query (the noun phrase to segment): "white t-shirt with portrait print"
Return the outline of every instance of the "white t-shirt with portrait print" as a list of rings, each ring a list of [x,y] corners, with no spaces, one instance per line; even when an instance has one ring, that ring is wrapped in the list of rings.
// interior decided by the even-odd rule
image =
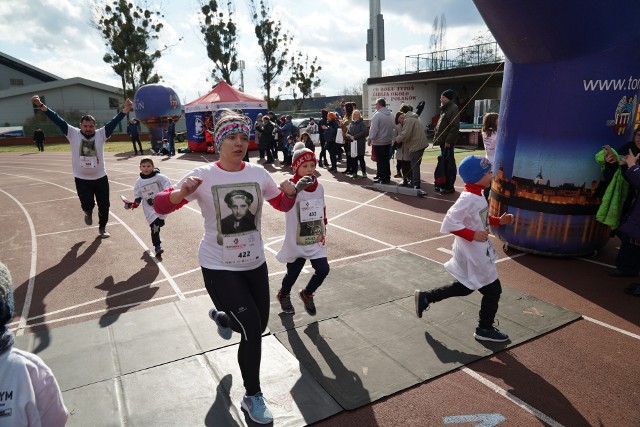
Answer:
[[[199,264],[205,268],[238,271],[255,269],[265,262],[264,250],[261,234],[261,213],[264,201],[274,198],[280,194],[279,186],[267,171],[260,165],[244,163],[244,167],[241,171],[233,172],[226,171],[213,162],[204,166],[197,168],[190,172],[177,183],[176,188],[180,188],[188,177],[192,176],[202,178],[203,182],[194,192],[185,199],[189,201],[197,201],[204,220],[204,234],[199,246]],[[255,217],[255,230],[246,231],[224,235],[220,230],[221,219],[230,215],[231,211],[224,201],[224,196],[232,190],[242,190],[251,194],[254,198],[248,209]]]
[[[67,138],[70,143],[72,160],[72,170],[74,177],[87,180],[93,180],[101,178],[106,175],[106,171],[104,161],[104,145],[107,139],[106,132],[104,127],[97,129],[95,135],[89,139],[83,136],[79,128],[68,125]]]

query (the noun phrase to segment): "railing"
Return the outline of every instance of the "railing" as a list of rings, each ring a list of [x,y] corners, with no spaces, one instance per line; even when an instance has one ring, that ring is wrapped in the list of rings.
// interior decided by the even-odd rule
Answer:
[[[504,61],[504,55],[496,42],[492,42],[459,48],[407,56],[405,58],[405,74],[422,72],[437,71],[474,66],[478,65],[498,63]]]

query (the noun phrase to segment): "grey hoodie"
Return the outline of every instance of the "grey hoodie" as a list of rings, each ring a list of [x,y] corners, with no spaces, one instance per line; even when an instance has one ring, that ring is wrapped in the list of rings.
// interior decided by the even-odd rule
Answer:
[[[393,130],[395,126],[394,119],[386,106],[379,109],[374,115],[371,121],[369,136],[369,141],[371,141],[371,145],[390,145],[392,142]]]

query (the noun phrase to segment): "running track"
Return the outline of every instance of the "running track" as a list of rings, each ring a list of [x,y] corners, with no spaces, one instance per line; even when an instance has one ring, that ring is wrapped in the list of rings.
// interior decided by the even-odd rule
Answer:
[[[478,425],[482,417],[493,421],[485,425],[526,426],[640,426],[640,300],[621,292],[632,280],[608,277],[607,272],[612,269],[619,242],[613,238],[597,255],[586,258],[547,258],[513,251],[504,252],[499,241],[493,241],[499,253],[498,269],[502,284],[581,314],[583,318],[558,330],[352,412],[345,412],[316,424],[320,426],[417,426]],[[150,238],[148,226],[141,211],[124,211],[117,195],[131,195],[133,184],[137,178],[139,157],[129,157],[128,153],[106,154],[111,190],[110,240],[97,239],[97,226],[85,227],[75,191],[68,153],[0,153],[0,195],[2,227],[0,231],[0,259],[11,268],[15,291],[16,316],[10,326],[16,334],[43,331],[92,319],[112,323],[112,315],[205,294],[195,252],[202,232],[202,220],[197,205],[189,205],[169,217],[161,235],[165,252],[162,263],[149,255]],[[440,220],[458,195],[435,196],[431,185],[423,184],[429,196],[421,199],[390,193],[379,193],[363,186],[371,182],[362,178],[355,180],[321,169],[319,180],[324,185],[330,223],[327,247],[332,267],[406,251],[443,264],[450,256],[451,236],[439,234]],[[274,281],[282,277],[285,267],[274,259],[283,238],[284,215],[265,205],[262,222],[270,274]],[[164,160],[155,156],[156,164],[174,183],[202,162],[215,160],[192,154]],[[422,164],[423,181],[432,182],[433,164]],[[270,169],[278,182],[291,176],[277,166]],[[421,287],[419,276],[409,287]],[[39,348],[48,346],[45,333]]]

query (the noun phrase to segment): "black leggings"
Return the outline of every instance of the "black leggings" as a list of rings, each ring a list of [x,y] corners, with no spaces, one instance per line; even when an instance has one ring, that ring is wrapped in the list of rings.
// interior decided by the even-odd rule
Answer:
[[[259,375],[260,371],[262,334],[267,327],[270,305],[268,269],[266,262],[256,269],[244,271],[214,270],[201,267],[207,291],[217,310],[224,311],[226,315],[220,317],[220,321],[242,335],[238,350],[237,358],[247,395],[254,395],[261,391]]]
[[[500,282],[497,278],[495,281],[477,290],[483,295],[481,302],[481,307],[479,313],[479,327],[484,328],[492,328],[498,308],[499,299],[502,291]],[[473,291],[457,281],[451,284],[443,286],[439,288],[432,289],[427,291],[427,301],[430,303],[435,303],[451,297],[470,295]]]
[[[95,180],[89,180],[81,179],[76,177],[75,182],[77,193],[80,200],[83,211],[91,214],[97,202],[98,208],[99,228],[105,228],[108,221],[110,203],[109,198],[109,183],[107,175],[103,177]]]

